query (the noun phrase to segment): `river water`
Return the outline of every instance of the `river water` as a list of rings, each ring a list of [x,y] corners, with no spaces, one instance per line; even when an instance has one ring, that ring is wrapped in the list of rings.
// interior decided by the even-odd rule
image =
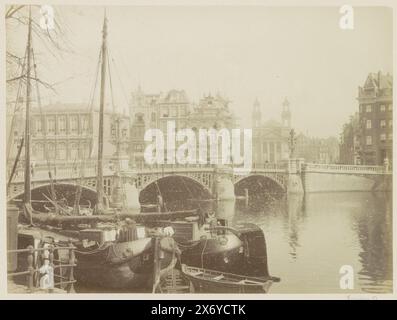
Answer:
[[[328,193],[308,194],[304,196],[289,196],[285,195],[280,198],[269,196],[251,201],[247,204],[240,200],[234,204],[226,204],[218,208],[219,215],[229,215],[229,219],[235,222],[244,221],[258,224],[265,233],[267,244],[269,269],[271,274],[281,278],[281,282],[273,284],[270,293],[392,293],[393,260],[392,255],[392,195],[388,193],[362,193],[346,192],[344,193]],[[354,289],[340,289],[340,268],[344,265],[352,266],[354,274]]]
[[[260,226],[265,234],[267,244],[268,262],[270,274],[281,278],[281,282],[273,284],[269,293],[339,293],[347,294],[358,293],[391,293],[393,265],[392,248],[392,193],[385,193],[347,192],[343,193],[317,193],[302,195],[273,194],[265,193],[255,199],[250,199],[247,203],[243,200],[219,202],[199,201],[201,209],[216,211],[217,217],[228,219],[230,225],[240,222],[251,222]],[[340,268],[345,265],[352,266],[354,275],[353,289],[340,289]],[[187,207],[197,207],[197,203],[180,199],[172,203],[167,202],[172,209],[182,209]],[[80,288],[77,292],[105,292],[109,290],[87,288]]]

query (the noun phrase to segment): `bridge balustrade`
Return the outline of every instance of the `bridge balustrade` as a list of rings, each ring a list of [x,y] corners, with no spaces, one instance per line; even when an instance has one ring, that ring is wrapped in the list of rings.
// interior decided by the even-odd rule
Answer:
[[[379,166],[357,165],[331,164],[324,164],[306,163],[303,165],[306,172],[328,172],[359,173],[366,173],[379,174],[391,172],[390,169],[388,170],[383,166]]]

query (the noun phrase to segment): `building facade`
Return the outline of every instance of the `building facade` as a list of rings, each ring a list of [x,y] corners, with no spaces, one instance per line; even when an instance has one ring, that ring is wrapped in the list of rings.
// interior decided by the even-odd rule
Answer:
[[[175,126],[175,131],[182,129],[189,128],[194,130],[215,128],[219,129],[223,128],[232,129],[236,128],[237,124],[237,120],[233,113],[229,108],[229,101],[220,95],[207,95],[200,99],[197,105],[192,104],[184,90],[171,90],[166,93],[152,94],[146,94],[139,88],[137,91],[133,92],[130,107],[131,125],[130,162],[132,166],[141,167],[144,163],[143,152],[146,146],[144,139],[145,131],[149,129],[160,129],[163,133],[165,141],[167,140],[169,122],[172,121]],[[171,150],[167,147],[167,152],[175,152],[176,150]],[[179,143],[175,143],[175,148],[177,149]]]
[[[77,163],[83,159],[96,159],[98,151],[99,113],[97,109],[88,110],[88,107],[78,104],[58,104],[45,106],[40,109],[32,109],[30,126],[31,130],[31,158],[35,165],[47,165],[47,163],[58,167],[67,164]],[[105,112],[104,119],[104,160],[108,162],[114,161],[127,152],[129,141],[129,120],[127,116],[120,114],[116,114],[109,112]],[[13,128],[11,129],[12,118],[10,116],[8,126],[13,132],[12,136],[14,141],[10,141],[11,144],[16,145],[15,141],[19,141],[24,134],[24,118],[22,114],[16,114],[15,116]],[[8,158],[11,163],[15,160],[17,150],[15,147],[10,149],[11,154]]]
[[[145,127],[144,114],[140,113],[135,114],[135,115],[130,128],[130,147],[129,151],[130,159],[130,166],[136,168],[140,168],[144,167],[144,157],[145,143],[144,139],[145,131]]]
[[[253,143],[253,164],[260,165],[268,163],[276,163],[289,158],[289,150],[288,141],[291,128],[291,114],[289,106],[290,106],[289,102],[286,98],[282,104],[281,118],[281,122],[271,120],[263,121],[261,107],[258,99],[254,102],[252,115]]]
[[[393,155],[392,151],[393,139],[393,79],[391,75],[379,72],[369,74],[363,86],[358,88],[359,115],[360,137],[360,157],[362,165],[382,165],[386,162],[392,163]]]
[[[229,108],[229,100],[223,97],[219,94],[213,95],[209,94],[201,98],[197,106],[194,107],[192,111],[187,118],[188,122],[188,126],[194,130],[201,129],[220,129],[225,128],[230,130],[236,128],[237,124],[237,120],[234,114]]]
[[[360,138],[359,140],[360,134],[359,115],[357,111],[352,117],[351,115],[349,122],[344,125],[340,136],[339,153],[339,163],[344,164],[357,165],[361,165],[360,154]]]
[[[310,137],[301,133],[296,136],[296,143],[295,156],[298,158],[304,158],[306,162],[311,163],[330,164],[334,164],[339,162],[339,142],[337,137],[320,138],[316,137]]]

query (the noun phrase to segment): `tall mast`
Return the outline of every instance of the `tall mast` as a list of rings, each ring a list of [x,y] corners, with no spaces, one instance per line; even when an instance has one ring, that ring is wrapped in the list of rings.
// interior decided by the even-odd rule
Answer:
[[[104,115],[105,93],[106,68],[107,54],[107,26],[106,11],[105,13],[103,25],[103,32],[101,55],[102,59],[101,64],[101,77],[100,100],[99,125],[98,144],[97,177],[97,208],[98,212],[103,211],[104,207],[103,198],[104,200],[103,174],[103,139]]]
[[[25,169],[24,182],[25,180],[24,189],[24,203],[30,205],[31,203],[31,176],[30,167],[31,163],[30,154],[30,112],[31,90],[31,86],[30,82],[31,78],[31,50],[32,32],[31,8],[29,5],[29,16],[28,29],[27,54],[27,63],[26,86],[26,103],[25,126]]]

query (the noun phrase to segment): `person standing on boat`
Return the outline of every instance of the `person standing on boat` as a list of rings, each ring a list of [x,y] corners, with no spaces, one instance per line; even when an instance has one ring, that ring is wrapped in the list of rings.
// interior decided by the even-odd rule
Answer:
[[[35,163],[33,160],[31,163],[31,177],[33,178],[34,177]]]

